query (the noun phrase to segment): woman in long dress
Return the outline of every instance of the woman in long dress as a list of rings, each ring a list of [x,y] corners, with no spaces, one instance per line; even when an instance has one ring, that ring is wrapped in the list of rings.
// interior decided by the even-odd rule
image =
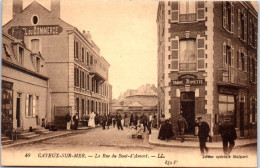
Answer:
[[[88,124],[89,127],[95,127],[95,113],[93,112],[91,112]]]

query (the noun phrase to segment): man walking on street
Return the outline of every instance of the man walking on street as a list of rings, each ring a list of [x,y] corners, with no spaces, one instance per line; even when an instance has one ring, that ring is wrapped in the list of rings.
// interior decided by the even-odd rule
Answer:
[[[209,126],[207,122],[203,121],[202,117],[198,117],[198,123],[196,125],[198,126],[199,130],[198,134],[199,138],[200,148],[201,154],[204,155],[204,149],[206,150],[206,154],[208,152],[208,148],[206,146],[207,137],[209,136],[209,132],[210,130]]]
[[[178,121],[178,127],[181,138],[181,142],[184,142],[184,133],[185,129],[188,129],[188,125],[186,120],[181,116],[183,115],[180,115]]]
[[[102,117],[102,125],[104,131],[105,129],[105,128],[107,121],[107,117],[105,113]]]
[[[67,124],[67,130],[70,130],[71,126],[71,116],[68,112],[65,117]]]
[[[148,123],[147,127],[149,131],[149,134],[151,134],[152,123],[153,121],[153,116],[150,114],[149,113]]]
[[[116,120],[118,129],[119,131],[121,127],[121,130],[123,130],[122,123],[121,122],[122,118],[120,114],[118,112],[116,115]]]
[[[223,143],[223,150],[225,155],[229,155],[231,152],[235,144],[235,141],[237,137],[235,127],[231,122],[229,117],[226,117],[224,121],[220,126],[219,128],[219,132],[221,135]],[[229,147],[228,145],[229,142]]]

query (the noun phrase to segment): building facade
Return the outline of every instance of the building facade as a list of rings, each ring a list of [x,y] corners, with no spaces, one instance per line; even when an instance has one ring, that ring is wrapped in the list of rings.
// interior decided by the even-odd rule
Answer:
[[[120,95],[118,99],[113,99],[112,110],[113,114],[118,113],[116,112],[129,114],[132,112],[137,114],[140,115],[143,113],[149,114],[153,114],[152,115],[157,113],[157,88],[153,85],[149,84],[145,84],[147,85],[140,86],[137,90],[129,89],[121,95]]]
[[[257,110],[256,106],[257,98],[257,28],[258,14],[250,2],[231,2],[227,1],[223,2],[203,1],[173,1],[169,2],[159,2],[157,16],[158,38],[158,115],[165,114],[166,117],[171,119],[175,126],[179,114],[182,114],[190,126],[186,133],[194,133],[194,127],[195,119],[200,116],[210,124],[210,134],[216,139],[219,137],[218,128],[224,117],[229,117],[235,126],[239,137],[256,137]]]
[[[108,76],[110,64],[100,54],[100,50],[93,40],[89,32],[85,31],[81,32],[75,27],[63,21],[60,17],[60,4],[59,0],[51,0],[51,12],[38,3],[33,1],[27,8],[23,9],[23,5],[22,0],[14,0],[13,13],[13,19],[3,26],[3,32],[15,37],[24,41],[25,45],[33,51],[41,53],[44,57],[46,63],[46,67],[49,79],[49,85],[52,91],[51,94],[51,110],[52,114],[51,121],[57,124],[65,122],[61,121],[68,112],[72,115],[78,113],[80,119],[82,119],[92,111],[100,114],[109,113],[109,97],[112,91],[112,86],[110,85]],[[66,126],[63,123],[62,128]]]
[[[2,36],[2,94],[1,105],[2,109],[1,128],[2,134],[6,134],[8,130],[10,134],[14,130],[29,130],[30,128],[35,129],[46,126],[46,121],[51,118],[50,109],[50,93],[48,80],[49,80],[47,76],[45,62],[42,56],[38,53],[34,53],[27,48],[22,41],[16,39],[7,34],[3,33]]]

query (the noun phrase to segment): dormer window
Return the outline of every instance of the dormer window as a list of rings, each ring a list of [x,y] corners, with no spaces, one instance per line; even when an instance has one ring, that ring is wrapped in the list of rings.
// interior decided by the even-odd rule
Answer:
[[[38,57],[36,57],[36,71],[39,72],[40,72],[40,58]]]
[[[3,44],[6,55],[9,57],[11,56],[11,52],[9,50],[8,46],[5,44]]]
[[[24,62],[24,49],[21,47],[19,47],[18,59],[19,65],[23,66]]]

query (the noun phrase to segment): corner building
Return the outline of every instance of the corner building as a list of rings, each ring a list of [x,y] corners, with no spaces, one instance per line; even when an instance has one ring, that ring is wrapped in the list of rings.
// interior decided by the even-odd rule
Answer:
[[[219,125],[227,115],[236,126],[238,137],[256,137],[257,127],[257,56],[257,30],[258,14],[250,2],[241,2],[227,1],[223,2],[203,1],[171,1],[169,2],[159,2],[157,15],[158,39],[158,112],[159,116],[165,114],[166,118],[171,118],[174,128],[176,129],[177,116],[181,113],[188,122],[189,128],[186,133],[193,134],[194,130],[195,119],[200,116],[210,125],[210,133],[214,140],[218,140],[220,136],[218,132]]]
[[[44,57],[46,64],[47,73],[49,78],[49,85],[51,89],[51,107],[52,117],[50,122],[55,122],[58,127],[66,127],[62,120],[68,111],[73,115],[78,112],[80,120],[93,111],[102,114],[109,112],[109,98],[112,88],[108,81],[109,80],[108,75],[110,64],[100,54],[100,50],[99,48],[92,39],[90,33],[85,31],[81,32],[75,27],[63,21],[60,17],[60,4],[59,0],[51,0],[51,12],[35,1],[23,10],[23,2],[20,0],[13,0],[13,19],[3,26],[3,32],[15,37],[24,41],[25,45],[32,50],[42,54]]]

